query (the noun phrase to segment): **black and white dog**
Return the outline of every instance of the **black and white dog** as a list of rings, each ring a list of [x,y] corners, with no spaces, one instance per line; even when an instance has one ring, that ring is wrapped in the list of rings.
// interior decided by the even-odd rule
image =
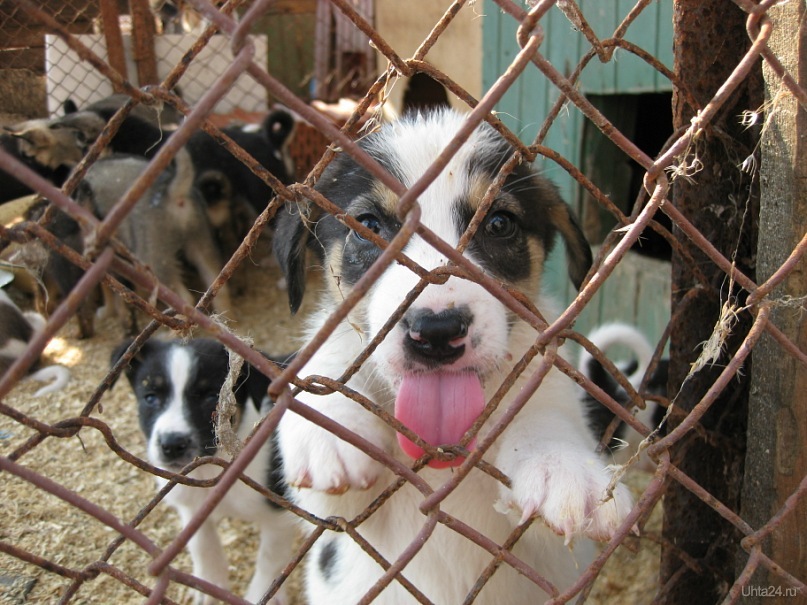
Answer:
[[[409,465],[426,453],[433,457],[418,475],[434,490],[453,478],[453,468],[463,460],[441,457],[439,448],[460,443],[474,450],[526,388],[542,357],[532,358],[495,410],[485,408],[536,339],[538,333],[481,285],[453,274],[442,283],[427,285],[346,385],[398,419],[421,439],[410,440],[341,391],[328,394],[300,393],[296,398]],[[440,505],[440,510],[501,546],[522,521],[539,516],[513,548],[513,554],[561,590],[570,586],[592,558],[594,541],[610,538],[632,508],[629,490],[618,483],[611,498],[607,493],[613,473],[595,453],[596,441],[588,427],[578,386],[554,367],[483,457],[510,478],[510,488],[475,467]],[[555,188],[523,163],[508,176],[463,254],[495,280],[521,290],[549,321],[556,316],[555,305],[541,289],[542,266],[558,235],[565,241],[571,280],[579,287],[591,265],[591,249]],[[425,494],[407,482],[355,529],[390,564],[410,548],[419,550],[400,572],[430,603],[463,603],[487,567],[498,564],[490,552],[440,522],[423,542],[418,535],[430,521],[419,509]],[[394,473],[359,449],[296,414],[286,413],[279,424],[278,439],[286,478],[299,505],[318,516],[352,519],[397,479]],[[317,333],[332,311],[381,253],[377,246],[334,216],[313,211],[303,216],[290,210],[279,217],[274,246],[287,278],[292,311],[297,309],[305,292],[306,248],[314,249],[326,284],[320,311],[313,316],[309,333]],[[422,226],[456,247],[503,163],[514,150],[491,126],[478,126],[432,184],[419,197]],[[421,279],[403,264],[392,263],[304,368],[302,375],[342,376]],[[463,116],[446,110],[397,121],[364,138],[359,145],[407,187],[421,177],[465,122]],[[355,604],[386,571],[347,533],[326,533],[313,547],[307,570],[307,595],[310,605]],[[317,186],[321,193],[382,239],[390,240],[402,226],[396,212],[397,196],[347,154],[341,154],[324,172]],[[542,600],[543,590],[506,563],[482,586],[475,604],[531,605]],[[449,261],[418,234],[403,248],[406,256],[425,270],[443,269]],[[388,605],[408,604],[416,600],[398,577],[386,585],[374,602]],[[475,436],[466,434],[485,409],[492,413]]]
[[[616,365],[635,390],[639,389],[652,360],[653,349],[646,337],[635,327],[622,323],[609,323],[598,327],[588,335],[588,340],[604,353],[613,347],[622,346],[630,352],[632,358]],[[630,396],[611,374],[586,349],[581,349],[578,365],[579,371],[600,387],[613,399],[624,406],[630,404]],[[644,437],[621,421],[607,447],[617,463],[624,464],[636,453]],[[584,399],[590,424],[596,436],[603,436],[616,415],[595,399],[591,394],[585,393]],[[649,395],[666,397],[669,359],[661,359],[646,383],[644,392]],[[652,430],[657,428],[663,420],[665,408],[654,401],[647,401],[644,408],[637,409],[635,414],[638,420]],[[640,457],[638,468],[651,471],[655,468],[652,461],[643,453]]]
[[[44,329],[47,320],[40,314],[33,311],[23,311],[14,303],[5,290],[0,289],[0,376],[4,375],[11,365],[22,355],[32,339]],[[50,382],[35,392],[35,397],[58,391],[64,388],[70,379],[70,372],[68,368],[57,364],[41,367],[38,362],[29,370],[29,377],[41,382]]]
[[[197,457],[225,455],[219,452],[215,432],[215,420],[219,395],[229,371],[228,353],[224,346],[214,340],[201,338],[187,341],[148,340],[124,370],[137,399],[140,424],[147,441],[147,458],[156,467],[178,473]],[[228,586],[228,564],[215,526],[222,517],[236,517],[256,524],[261,534],[254,574],[246,594],[246,599],[255,602],[261,599],[290,558],[291,548],[294,537],[294,523],[285,511],[242,482],[236,482],[189,543],[194,575],[222,587]],[[245,439],[261,416],[269,379],[245,363],[233,389],[238,411],[233,427],[239,440]],[[246,469],[245,474],[275,492],[283,494],[279,456],[275,455],[273,443],[267,443]],[[205,501],[204,489],[179,484],[170,491],[164,500],[176,510],[185,526]],[[195,479],[211,479],[221,473],[218,465],[200,465],[188,475]],[[124,354],[132,340],[126,340],[112,354],[113,365]],[[287,603],[285,587],[281,588],[270,602],[279,605]],[[200,604],[217,603],[212,597],[199,593],[196,602]],[[168,481],[155,476],[158,488],[162,488]]]

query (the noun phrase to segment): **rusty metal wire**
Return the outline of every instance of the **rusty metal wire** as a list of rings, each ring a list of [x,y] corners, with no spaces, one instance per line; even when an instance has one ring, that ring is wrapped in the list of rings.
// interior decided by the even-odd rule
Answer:
[[[578,88],[579,78],[590,61],[613,62],[615,49],[623,49],[642,59],[690,99],[686,86],[651,54],[623,38],[629,26],[651,2],[639,0],[608,39],[598,39],[579,4],[570,0],[540,0],[527,9],[510,0],[496,0],[497,7],[518,23],[519,53],[479,100],[446,74],[428,63],[428,52],[457,16],[474,3],[461,0],[453,2],[410,58],[403,58],[347,0],[332,0],[333,7],[364,34],[388,64],[341,129],[257,63],[250,31],[272,5],[272,0],[227,3],[221,8],[206,0],[191,0],[196,11],[211,23],[162,84],[136,88],[77,39],[63,23],[29,0],[13,0],[16,10],[55,34],[131,99],[107,126],[72,179],[61,191],[0,150],[0,166],[90,229],[93,244],[83,256],[67,248],[39,224],[27,223],[0,230],[4,242],[39,241],[87,271],[50,317],[46,327],[0,380],[0,414],[35,434],[0,460],[0,471],[16,476],[107,526],[115,537],[99,560],[83,564],[50,560],[0,538],[0,552],[70,581],[60,602],[71,602],[82,585],[103,574],[147,597],[149,603],[172,603],[166,592],[173,583],[193,587],[230,603],[243,603],[240,597],[179,570],[173,563],[198,529],[236,481],[243,481],[317,528],[300,545],[272,591],[293,572],[325,530],[348,532],[386,571],[373,589],[356,601],[369,604],[389,583],[400,582],[419,603],[430,602],[405,576],[405,568],[440,523],[491,553],[491,562],[465,600],[470,604],[499,566],[509,565],[551,595],[550,604],[584,599],[612,553],[644,525],[670,481],[681,485],[738,530],[747,558],[724,602],[737,603],[762,567],[804,596],[807,578],[786,570],[788,561],[776,561],[766,553],[767,540],[807,499],[807,476],[763,525],[755,528],[677,467],[670,457],[671,448],[700,427],[700,420],[746,363],[760,338],[766,334],[796,363],[807,369],[807,355],[772,321],[772,291],[805,262],[807,234],[770,278],[759,284],[742,272],[671,201],[669,172],[752,71],[763,61],[806,111],[807,92],[767,45],[775,24],[765,14],[775,2],[734,1],[746,14],[750,48],[708,103],[700,107],[690,126],[675,133],[658,157],[650,157],[606,118]],[[706,393],[668,434],[652,438],[646,449],[656,470],[627,519],[573,586],[562,593],[510,551],[535,518],[516,528],[507,541],[499,545],[441,510],[439,504],[476,467],[507,485],[510,479],[483,459],[486,452],[554,367],[564,372],[644,437],[652,430],[578,371],[557,352],[563,340],[575,340],[614,373],[636,407],[645,405],[644,384],[635,390],[591,342],[573,330],[574,323],[648,226],[660,232],[692,267],[701,288],[720,296],[676,238],[685,238],[748,295],[743,310],[753,320],[749,333]],[[261,232],[285,203],[309,203],[311,212],[338,214],[338,209],[312,187],[338,147],[398,195],[401,230],[387,242],[350,217],[337,217],[383,250],[376,262],[333,311],[321,329],[284,370],[267,360],[207,311],[212,300],[251,253]],[[436,451],[379,407],[346,386],[424,288],[453,274],[479,283],[536,331],[535,344],[515,367],[457,451]],[[270,378],[276,404],[232,462],[211,458],[199,459],[179,474],[159,470],[123,448],[108,424],[92,415],[132,354],[161,324],[182,332],[200,326]],[[114,237],[121,222],[195,131],[202,129],[210,134],[278,193],[195,308],[162,284]],[[532,303],[471,264],[462,254],[506,174],[522,161],[531,161],[540,155],[552,160],[615,217],[619,231],[610,235],[579,294],[550,325]],[[272,494],[242,474],[286,413],[295,412],[359,448],[398,475],[373,506],[353,519],[319,519]],[[4,399],[40,356],[48,341],[76,314],[78,306],[102,282],[153,319],[96,390],[79,416],[46,423],[6,403]],[[419,73],[429,74],[469,106],[464,128],[416,183],[406,188],[355,143],[359,121],[393,80]],[[303,182],[285,186],[223,133],[210,118],[236,80],[245,75],[324,135],[331,144]],[[125,463],[171,481],[128,524],[53,478],[24,466],[25,458],[48,439],[72,438],[81,432],[98,431],[111,451]],[[484,200],[479,214],[455,250],[421,224],[418,198],[481,122],[486,120],[513,144],[514,152]],[[137,104],[170,104],[186,118],[104,220],[98,220],[69,197],[84,171],[100,155],[128,113]],[[643,199],[628,216],[568,159],[544,145],[546,134],[564,106],[572,105],[645,171]],[[388,267],[397,262],[417,273],[420,282],[341,377],[296,375]],[[428,456],[407,467],[385,451],[294,398],[301,391],[342,393],[423,447],[429,457],[466,457],[447,483],[434,490],[417,474]],[[357,530],[405,482],[421,491],[422,533],[397,560],[387,562]],[[538,69],[561,94],[532,142],[524,143],[492,113],[500,99],[528,69]],[[159,549],[139,527],[176,483],[209,488],[203,507],[169,545]],[[233,57],[228,68],[192,107],[171,90],[216,30],[229,38]],[[561,70],[543,54],[543,19],[552,7],[559,7],[591,48],[573,70]],[[497,423],[471,453],[463,449],[537,355],[542,360]],[[149,557],[152,581],[146,584],[109,562],[124,542],[132,543]],[[427,272],[402,252],[416,234],[451,261],[448,268]],[[224,470],[215,480],[201,481],[184,476],[200,464],[217,464]],[[675,226],[677,236],[654,221],[657,211],[665,214]],[[655,349],[653,364],[658,364],[675,317]],[[155,296],[147,300],[121,284],[126,281]],[[681,562],[693,569],[701,567],[682,551]],[[160,310],[155,299],[172,309]],[[686,313],[686,301],[675,313]]]

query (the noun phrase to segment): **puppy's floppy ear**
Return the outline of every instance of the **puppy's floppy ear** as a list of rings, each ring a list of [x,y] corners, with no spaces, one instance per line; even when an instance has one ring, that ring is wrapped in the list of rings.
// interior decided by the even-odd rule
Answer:
[[[295,314],[299,309],[304,295],[306,282],[306,252],[308,243],[313,234],[315,219],[302,216],[300,207],[293,203],[288,205],[278,213],[273,242],[274,253],[282,270],[287,282],[287,288],[291,313]],[[318,213],[317,206],[310,204],[311,213]]]
[[[115,366],[130,346],[134,340],[133,338],[128,338],[119,344],[112,352],[110,358],[110,368]],[[131,366],[134,362],[134,358],[124,370],[128,378],[130,374],[134,372]],[[112,383],[113,387],[117,382],[118,375]]]
[[[137,370],[156,345],[156,343],[150,340],[145,342],[137,354],[135,354],[123,371],[131,384]],[[128,338],[118,345],[111,354],[110,359],[110,367],[113,367],[124,355],[134,341],[134,338]],[[116,379],[111,386],[114,386]]]
[[[592,255],[590,246],[569,207],[566,203],[560,199],[559,203],[553,204],[549,209],[550,220],[562,237],[565,243],[568,269],[571,280],[575,286],[579,290],[592,264]]]
[[[531,181],[525,181],[524,172],[514,172],[515,185],[512,189],[513,194],[526,197],[526,203],[532,208],[531,213],[534,222],[533,227],[541,235],[546,254],[553,249],[557,233],[563,238],[565,244],[569,277],[575,286],[579,290],[592,264],[592,255],[590,246],[576,220],[572,211],[563,199],[557,187],[552,183],[533,170],[533,177]],[[530,168],[521,168],[522,171]]]

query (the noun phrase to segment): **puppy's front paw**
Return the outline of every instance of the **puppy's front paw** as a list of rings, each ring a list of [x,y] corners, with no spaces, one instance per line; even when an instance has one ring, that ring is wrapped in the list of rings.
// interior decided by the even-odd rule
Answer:
[[[610,539],[632,508],[632,497],[625,485],[617,484],[610,495],[608,491],[612,474],[596,456],[577,457],[548,455],[532,459],[511,475],[512,489],[507,497],[510,506],[522,511],[521,522],[537,514],[549,528],[559,535],[564,536],[567,543],[578,535],[584,535],[594,540],[603,541]]]
[[[364,490],[370,488],[377,480],[384,467],[352,445],[340,439],[331,433],[294,414],[286,414],[280,422],[278,434],[286,481],[294,487],[308,488],[333,494],[341,494],[352,488]],[[372,423],[361,423],[361,426],[349,426],[350,429],[378,445],[381,441],[380,436]]]

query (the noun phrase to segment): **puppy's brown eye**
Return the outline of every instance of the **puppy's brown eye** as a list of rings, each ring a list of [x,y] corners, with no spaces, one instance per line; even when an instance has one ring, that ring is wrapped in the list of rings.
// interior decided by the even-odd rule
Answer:
[[[507,212],[499,211],[492,214],[488,217],[485,226],[485,231],[488,236],[499,238],[505,238],[510,237],[515,234],[517,226],[516,222],[513,216]]]
[[[380,232],[381,226],[379,219],[373,215],[369,214],[365,214],[358,217],[357,218],[358,221],[367,228],[374,232],[376,234]],[[361,241],[367,241],[362,235],[354,231],[354,235]]]

